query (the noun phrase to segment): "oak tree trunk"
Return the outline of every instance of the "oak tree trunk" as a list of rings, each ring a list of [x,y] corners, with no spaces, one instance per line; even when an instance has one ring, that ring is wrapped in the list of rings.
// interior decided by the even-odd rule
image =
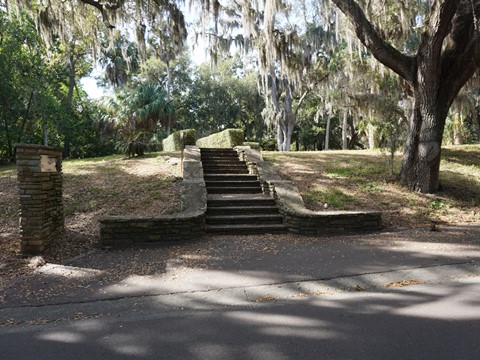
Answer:
[[[400,174],[400,182],[408,188],[412,190],[424,193],[432,193],[438,191],[439,187],[439,173],[441,157],[441,148],[443,133],[447,112],[440,106],[436,106],[434,99],[422,99],[422,92],[416,92],[416,96],[414,100],[415,105],[412,117],[410,121],[410,126],[404,151],[402,168]]]
[[[350,20],[354,26],[357,37],[376,59],[403,78],[413,92],[414,107],[407,138],[400,178],[401,183],[409,189],[426,193],[436,192],[439,188],[439,174],[441,154],[441,146],[445,123],[449,108],[460,90],[480,66],[480,33],[477,19],[480,12],[480,2],[468,0],[432,0],[429,16],[425,19],[417,53],[413,56],[406,55],[388,43],[382,35],[367,17],[357,1],[351,0],[332,0],[336,5]]]

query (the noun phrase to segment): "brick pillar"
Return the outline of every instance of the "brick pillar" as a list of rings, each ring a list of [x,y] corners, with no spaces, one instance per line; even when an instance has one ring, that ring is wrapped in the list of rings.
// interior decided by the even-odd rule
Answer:
[[[62,195],[63,182],[62,173],[62,149],[39,145],[16,144],[17,173],[20,201],[21,253],[26,254],[36,254],[42,252],[54,238],[62,234],[64,227],[64,219]]]

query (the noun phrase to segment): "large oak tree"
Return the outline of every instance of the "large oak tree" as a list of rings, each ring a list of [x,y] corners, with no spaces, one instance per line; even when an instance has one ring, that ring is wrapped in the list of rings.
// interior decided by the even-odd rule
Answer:
[[[336,5],[351,21],[359,39],[375,58],[403,78],[409,86],[414,102],[414,109],[407,138],[400,177],[400,181],[409,189],[426,193],[436,192],[439,188],[439,174],[442,138],[449,109],[459,91],[474,74],[479,67],[480,53],[480,32],[479,28],[480,0],[433,0],[429,16],[425,19],[418,49],[414,55],[406,55],[388,43],[382,35],[382,31],[374,26],[360,6],[358,1],[350,0],[332,0]]]

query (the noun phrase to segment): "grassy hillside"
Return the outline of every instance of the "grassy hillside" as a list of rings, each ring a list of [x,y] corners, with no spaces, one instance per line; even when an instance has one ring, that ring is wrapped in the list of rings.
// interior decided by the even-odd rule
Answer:
[[[122,155],[80,160],[67,160],[63,162],[63,170],[64,184],[63,195],[65,218],[65,235],[49,248],[45,256],[52,261],[74,256],[88,251],[95,247],[99,238],[99,217],[106,215],[154,215],[175,213],[180,209],[180,180],[181,173],[180,152],[173,153],[150,154],[142,158],[125,159]],[[18,226],[19,214],[19,203],[17,190],[16,167],[0,167],[0,274],[10,273],[14,274],[25,270],[26,263],[15,257],[20,247],[20,235]]]
[[[433,222],[448,224],[480,224],[480,145],[472,146],[448,147],[443,150],[443,160],[441,166],[441,179],[443,191],[434,195],[426,195],[408,192],[395,183],[385,154],[378,151],[330,151],[324,152],[264,153],[265,158],[275,163],[285,177],[295,180],[309,208],[322,211],[326,209],[353,210],[357,209],[380,210],[384,212],[384,222],[387,227],[405,227],[428,226]],[[64,207],[66,218],[64,236],[49,248],[43,256],[47,261],[56,261],[92,250],[98,241],[99,232],[98,217],[105,215],[145,215],[166,214],[178,211],[180,203],[180,152],[173,153],[151,154],[143,158],[125,159],[119,156],[63,162],[64,182]],[[15,167],[0,167],[0,289],[13,277],[29,270],[29,261],[16,256],[20,246],[20,236],[18,226],[18,199]],[[396,156],[393,169],[398,172],[401,158]]]
[[[379,210],[384,212],[384,221],[386,226],[422,226],[433,222],[447,224],[459,224],[480,223],[480,145],[444,147],[443,151],[440,179],[443,190],[435,195],[426,195],[407,191],[395,182],[395,176],[399,171],[401,163],[401,155],[396,156],[393,164],[394,174],[392,174],[388,155],[379,151],[332,151],[322,152],[264,153],[265,159],[273,162],[284,176],[296,182],[308,208],[315,210],[333,209],[342,210]]]

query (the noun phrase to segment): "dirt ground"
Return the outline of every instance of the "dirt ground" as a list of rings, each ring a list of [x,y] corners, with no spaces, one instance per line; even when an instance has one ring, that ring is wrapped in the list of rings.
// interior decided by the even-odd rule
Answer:
[[[118,157],[63,162],[65,229],[63,237],[55,240],[41,257],[23,257],[19,255],[20,246],[19,211],[19,202],[17,192],[16,171],[14,167],[0,169],[0,292],[16,276],[28,273],[47,262],[58,262],[96,249],[99,239],[99,218],[108,215],[157,215],[175,213],[180,207],[181,164],[180,153],[129,159]]]
[[[99,218],[106,215],[155,215],[176,213],[180,207],[181,175],[181,164],[180,153],[150,154],[142,158],[127,159],[116,156],[106,158],[65,161],[63,165],[64,189],[65,231],[63,237],[56,240],[41,256],[24,258],[19,256],[20,244],[18,199],[15,167],[0,167],[0,292],[10,285],[12,279],[23,274],[31,274],[33,270],[47,263],[58,263],[95,250],[99,241]],[[308,208],[319,211],[336,209],[333,201],[317,195],[326,189],[336,189],[335,196],[345,196],[344,206],[349,210],[381,210],[385,228],[392,230],[401,228],[420,229],[429,229],[433,226],[464,225],[480,224],[480,183],[477,176],[479,169],[477,161],[480,153],[477,146],[474,153],[453,151],[443,164],[441,176],[444,190],[434,196],[407,192],[386,175],[381,155],[372,153],[323,152],[319,153],[264,154],[267,159],[281,165],[279,169],[285,177],[295,181],[306,202]]]

